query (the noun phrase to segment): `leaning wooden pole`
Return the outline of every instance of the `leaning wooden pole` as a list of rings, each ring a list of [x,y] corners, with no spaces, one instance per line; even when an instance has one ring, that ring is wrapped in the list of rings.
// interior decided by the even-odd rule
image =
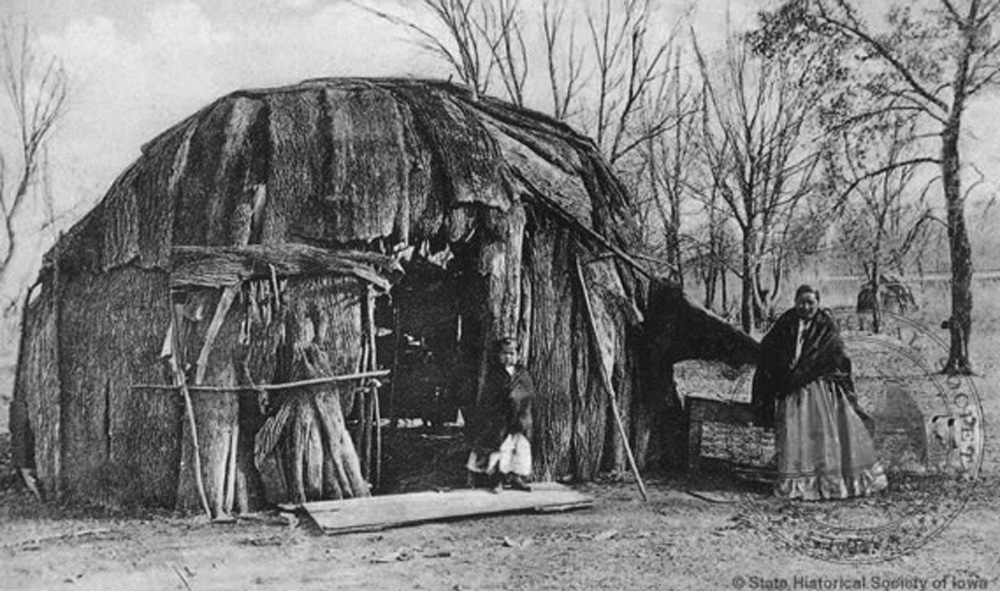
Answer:
[[[210,520],[213,518],[208,501],[202,474],[202,468],[200,456],[201,452],[198,437],[191,396],[186,386],[185,379],[182,371],[174,360],[175,376],[179,381],[184,400],[186,413],[188,417],[193,453],[194,473],[196,486],[202,506],[207,516]]]
[[[648,502],[649,498],[644,482],[639,472],[617,404],[617,397],[613,385],[604,365],[603,357],[598,348],[598,366],[604,386],[609,395],[609,400],[613,415],[625,449],[630,468],[635,478],[641,495],[644,501]],[[590,301],[589,294],[579,260],[575,261],[578,280],[580,284],[589,325],[595,346],[598,342],[599,336]]]
[[[177,385],[181,391],[185,406],[185,413],[188,417],[191,441],[193,450],[193,465],[196,486],[203,509],[210,520],[213,518],[208,501],[202,474],[201,455],[192,400],[187,385],[186,377],[178,358],[180,340],[178,336],[180,325],[178,321],[181,316],[175,307],[173,324],[171,328],[171,358],[170,362]]]

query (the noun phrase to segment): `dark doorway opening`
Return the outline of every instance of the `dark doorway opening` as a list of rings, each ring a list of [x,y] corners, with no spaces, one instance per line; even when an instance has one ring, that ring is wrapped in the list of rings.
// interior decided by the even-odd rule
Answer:
[[[464,425],[473,402],[482,342],[481,316],[484,304],[484,281],[466,255],[446,249],[432,256],[414,256],[404,264],[405,276],[393,289],[390,297],[378,300],[376,310],[379,367],[392,369],[390,379],[380,393],[383,422],[383,471],[380,492],[406,492],[461,485],[464,481]]]

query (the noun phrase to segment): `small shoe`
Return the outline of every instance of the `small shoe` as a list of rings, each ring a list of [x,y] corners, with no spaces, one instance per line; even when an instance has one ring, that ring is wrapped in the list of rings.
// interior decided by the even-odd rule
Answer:
[[[519,476],[515,476],[510,479],[509,486],[511,489],[520,491],[529,492],[532,490],[529,484],[525,481],[523,477]]]

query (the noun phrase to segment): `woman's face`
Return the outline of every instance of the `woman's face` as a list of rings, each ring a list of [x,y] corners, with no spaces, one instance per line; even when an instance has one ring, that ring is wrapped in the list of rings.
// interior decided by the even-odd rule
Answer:
[[[800,319],[807,320],[812,318],[815,314],[819,305],[818,296],[814,293],[808,292],[800,295],[796,298],[795,307]]]

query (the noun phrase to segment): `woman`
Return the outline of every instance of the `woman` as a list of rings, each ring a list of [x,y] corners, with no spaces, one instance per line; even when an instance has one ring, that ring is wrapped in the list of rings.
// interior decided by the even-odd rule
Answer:
[[[802,285],[796,290],[794,307],[779,318],[761,343],[760,359],[753,383],[753,400],[766,424],[775,425],[778,476],[774,492],[780,497],[810,500],[841,499],[872,494],[886,488],[887,482],[883,467],[877,460],[871,434],[866,424],[869,420],[858,405],[851,375],[851,363],[845,352],[836,324],[829,311],[819,308],[820,294],[810,286]]]
[[[516,490],[529,491],[530,487],[527,483],[531,473],[531,451],[529,439],[532,428],[531,404],[535,393],[533,382],[527,370],[518,364],[516,341],[511,338],[503,338],[497,342],[497,362],[491,366],[487,375],[483,395],[483,407],[480,423],[467,464],[473,485],[479,487],[487,486],[499,492],[504,484]]]

